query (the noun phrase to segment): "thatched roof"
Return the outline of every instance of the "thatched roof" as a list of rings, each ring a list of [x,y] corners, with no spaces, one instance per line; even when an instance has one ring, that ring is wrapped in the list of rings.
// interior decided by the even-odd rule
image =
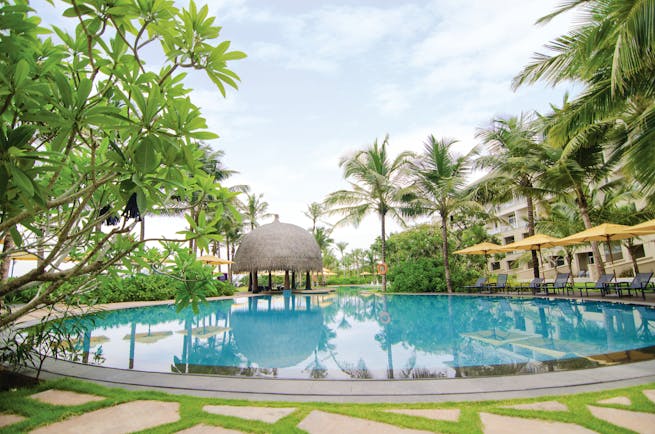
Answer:
[[[296,225],[281,223],[276,215],[274,222],[255,228],[243,238],[235,254],[233,272],[272,271],[282,271],[287,270],[300,272],[307,271],[322,271],[322,256],[319,246],[310,232]]]

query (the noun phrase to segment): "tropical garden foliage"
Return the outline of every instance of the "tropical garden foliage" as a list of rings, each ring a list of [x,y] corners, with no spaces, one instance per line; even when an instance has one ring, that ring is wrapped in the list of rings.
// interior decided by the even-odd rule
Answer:
[[[227,86],[237,88],[238,77],[227,64],[246,56],[239,51],[230,51],[230,42],[219,40],[219,29],[205,7],[198,8],[192,0],[183,10],[166,1],[124,1],[114,4],[91,1],[68,1],[62,15],[70,21],[67,28],[41,26],[38,12],[22,1],[0,4],[0,76],[3,82],[0,92],[0,235],[4,242],[0,260],[3,269],[0,298],[34,290],[35,295],[21,307],[0,313],[0,326],[6,326],[34,308],[63,300],[62,287],[77,278],[78,289],[89,288],[96,276],[117,265],[133,270],[134,252],[148,240],[137,240],[131,232],[142,216],[174,199],[190,203],[197,212],[186,217],[191,229],[184,234],[203,249],[218,236],[215,225],[225,211],[224,203],[206,198],[220,198],[229,193],[203,167],[200,141],[217,137],[208,127],[197,106],[190,100],[185,75],[205,73],[224,96]],[[10,256],[24,251],[38,256],[38,266],[24,275],[6,280],[6,269]],[[204,287],[193,286],[178,294],[182,302],[195,304],[204,297]],[[70,257],[76,261],[71,267],[61,267]]]

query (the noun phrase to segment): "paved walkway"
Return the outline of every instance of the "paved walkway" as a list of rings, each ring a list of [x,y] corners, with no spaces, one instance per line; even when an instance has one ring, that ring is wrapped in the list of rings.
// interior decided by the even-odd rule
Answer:
[[[314,407],[265,407],[254,405],[196,405],[202,413],[186,422],[181,408],[182,404],[162,395],[162,399],[140,399],[115,404],[100,394],[96,395],[63,390],[51,389],[29,395],[22,398],[50,406],[73,408],[90,403],[101,404],[108,401],[106,406],[42,424],[31,430],[25,430],[29,425],[29,417],[7,412],[0,413],[0,427],[11,432],[30,432],[36,434],[89,433],[128,433],[160,427],[165,432],[190,433],[245,433],[251,427],[259,432],[288,430],[289,423],[305,432],[313,434],[368,433],[382,434],[438,432],[442,430],[467,433],[472,422],[485,434],[517,432],[572,434],[615,432],[617,427],[644,434],[655,432],[655,389],[645,389],[624,395],[620,392],[608,398],[590,397],[585,406],[592,416],[580,420],[580,409],[573,410],[564,402],[552,400],[505,406],[501,400],[472,415],[470,410],[464,418],[467,406],[443,408],[386,408],[369,410],[370,418],[355,417],[323,409],[318,404]],[[234,426],[245,427],[235,431]],[[423,429],[410,428],[417,425]],[[650,412],[642,411],[646,407]]]

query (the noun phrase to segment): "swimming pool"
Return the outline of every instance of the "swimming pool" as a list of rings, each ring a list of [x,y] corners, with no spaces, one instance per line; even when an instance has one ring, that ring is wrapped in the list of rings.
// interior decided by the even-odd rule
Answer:
[[[174,306],[164,305],[114,311],[73,319],[86,330],[77,339],[83,362],[103,366],[144,371],[286,378],[366,379],[403,379],[442,378],[524,374],[576,369],[655,358],[655,308],[590,301],[435,295],[382,295],[337,293],[321,295],[263,296],[214,301],[202,306],[197,316],[189,310],[176,314]]]

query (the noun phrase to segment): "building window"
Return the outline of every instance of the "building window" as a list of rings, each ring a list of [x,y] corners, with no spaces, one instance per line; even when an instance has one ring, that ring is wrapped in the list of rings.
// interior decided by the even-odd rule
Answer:
[[[515,241],[515,237],[514,236],[504,237],[504,244],[509,244],[514,242]]]
[[[563,266],[565,265],[565,261],[563,256],[556,256],[551,259],[554,260],[556,266]]]
[[[620,243],[610,243],[611,247],[611,256],[610,253],[610,247],[607,246],[607,243],[604,243],[604,252],[606,261],[611,261],[612,258],[614,261],[623,259],[622,249]]]
[[[500,262],[496,261],[494,262],[492,262],[491,265],[492,270],[495,271],[500,269]]]
[[[518,269],[519,265],[519,261],[508,261],[508,268],[511,269]]]
[[[596,263],[594,261],[593,252],[589,252],[588,254],[587,252],[587,262],[588,264],[592,264]]]
[[[513,227],[516,227],[516,216],[514,215],[510,215],[508,218],[508,224]]]
[[[630,251],[633,258],[636,259],[645,257],[645,253],[644,249],[643,244],[638,244],[640,245],[635,245],[631,246]]]

